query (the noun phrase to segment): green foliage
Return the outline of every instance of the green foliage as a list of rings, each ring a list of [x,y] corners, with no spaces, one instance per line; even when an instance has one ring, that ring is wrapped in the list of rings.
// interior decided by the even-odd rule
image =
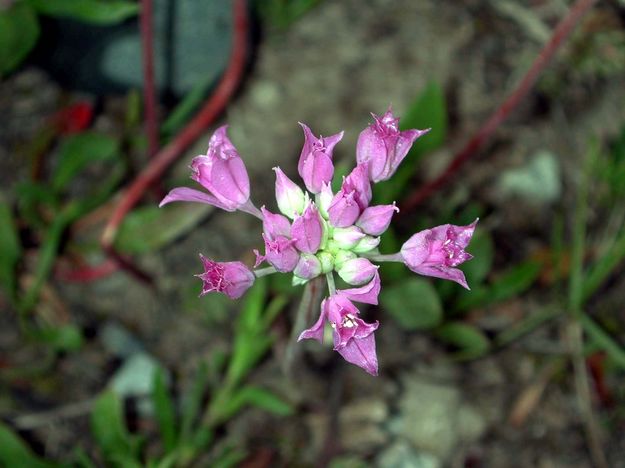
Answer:
[[[39,25],[35,12],[26,2],[16,2],[7,9],[0,9],[0,77],[4,76],[15,69],[26,57],[35,45],[40,34]]]
[[[277,396],[266,389],[250,386],[245,386],[232,394],[224,407],[221,411],[224,419],[229,419],[246,406],[251,405],[262,409],[273,414],[280,416],[289,416],[293,411],[292,407]]]
[[[139,11],[139,6],[138,2],[119,0],[27,0],[30,5],[40,14],[57,17],[64,17],[95,25],[110,25],[119,23],[137,15]]]
[[[75,324],[68,324],[58,327],[47,327],[38,329],[35,334],[38,340],[51,346],[53,350],[60,352],[70,352],[79,350],[83,345],[84,339],[81,331]]]
[[[154,373],[153,391],[152,398],[154,405],[155,412],[159,425],[161,436],[166,452],[172,451],[176,445],[177,439],[174,404],[167,389],[166,378],[165,372],[160,367]]]
[[[23,0],[14,2],[9,8],[0,9],[0,77],[5,75],[16,69],[23,61],[35,46],[40,34],[40,28],[37,14],[59,17],[65,17],[97,25],[109,25],[118,23],[136,15],[139,10],[139,5],[135,2],[120,0]]]
[[[311,9],[323,0],[256,0],[254,4],[258,10],[263,19],[273,27],[280,29],[285,29],[294,22],[299,19]]]
[[[443,89],[436,83],[431,81],[410,106],[408,110],[400,121],[401,130],[416,128],[420,129],[431,128],[429,133],[421,137],[416,141],[396,172],[390,180],[377,184],[374,196],[374,204],[388,204],[399,199],[405,193],[413,178],[419,161],[426,154],[440,147],[444,141],[447,131],[447,112]]]
[[[455,357],[459,359],[472,359],[480,356],[486,353],[490,348],[490,341],[480,329],[474,326],[465,323],[457,322],[448,322],[436,330],[436,336],[442,341],[455,346],[459,350],[455,353]]]
[[[142,466],[137,458],[140,440],[133,436],[129,433],[124,421],[122,403],[119,397],[111,391],[107,391],[96,400],[91,417],[91,426],[92,432],[106,460],[115,466],[136,467]]]
[[[32,453],[29,447],[23,442],[21,438],[17,435],[7,426],[0,422],[0,465],[8,467],[46,468],[51,468],[59,466],[59,465],[46,461]]]
[[[384,310],[391,314],[402,328],[409,330],[430,329],[439,325],[443,317],[443,311],[440,299],[432,285],[429,281],[416,277],[412,277],[400,283],[384,288],[380,294],[380,301]]]
[[[138,254],[145,253],[159,249],[188,232],[198,224],[199,220],[206,216],[213,209],[207,205],[188,203],[160,208],[156,206],[148,206],[136,209],[125,217],[115,241],[115,247],[120,252],[130,254]]]
[[[531,287],[538,277],[542,268],[542,263],[532,260],[528,260],[512,267],[488,285],[479,286],[471,291],[464,291],[460,294],[456,305],[456,309],[461,311],[484,306],[503,301],[521,294]]]
[[[206,98],[206,94],[214,84],[212,77],[207,77],[195,84],[192,90],[188,92],[176,107],[169,114],[166,120],[162,124],[160,129],[163,135],[168,136],[174,135],[178,131],[179,131],[192,116],[195,111],[199,108]]]
[[[51,179],[51,185],[53,190],[58,191],[65,189],[80,172],[96,162],[107,161],[116,161],[119,157],[119,144],[117,140],[106,135],[91,131],[71,136],[62,141],[59,150],[59,160]]]
[[[16,267],[22,255],[22,250],[15,223],[13,216],[9,207],[6,203],[0,202],[0,252],[3,252],[0,256],[0,285],[6,292],[10,298],[15,299],[17,282],[16,277]]]

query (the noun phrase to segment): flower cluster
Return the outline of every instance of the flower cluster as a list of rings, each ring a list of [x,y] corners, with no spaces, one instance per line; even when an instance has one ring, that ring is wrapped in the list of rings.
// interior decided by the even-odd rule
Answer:
[[[253,271],[240,262],[216,262],[200,255],[205,272],[197,276],[203,281],[202,295],[211,292],[222,292],[234,299],[240,297],[253,283],[255,278],[276,272],[293,273],[293,284],[303,284],[321,275],[327,277],[329,296],[322,302],[320,316],[316,323],[300,334],[299,339],[316,339],[322,343],[326,321],[332,326],[334,348],[346,360],[377,376],[378,369],[374,333],[380,324],[364,322],[354,302],[377,305],[381,287],[378,266],[372,262],[389,261],[402,262],[415,273],[455,281],[468,289],[464,274],[456,267],[472,257],[464,250],[473,234],[477,220],[468,226],[443,225],[414,234],[396,254],[381,255],[378,249],[380,237],[387,229],[395,212],[399,211],[395,204],[370,206],[372,195],[371,184],[389,179],[395,172],[415,141],[430,130],[399,130],[399,122],[390,109],[382,116],[373,115],[374,122],[360,133],[356,153],[357,166],[343,180],[338,193],[333,193],[330,184],[334,175],[333,150],[343,137],[343,132],[327,137],[316,137],[307,125],[301,124],[304,134],[304,143],[298,163],[298,171],[307,190],[300,188],[278,167],[274,168],[276,177],[275,192],[279,213],[273,213],[263,206],[259,209],[251,202],[249,177],[241,157],[227,136],[225,126],[218,129],[211,138],[206,155],[197,156],[191,163],[192,176],[207,192],[183,187],[174,189],[161,201],[161,206],[174,201],[186,201],[206,203],[228,211],[241,210],[258,217],[263,225],[264,254],[255,249],[256,261]],[[346,283],[355,287],[336,290],[334,272]],[[258,268],[265,261],[270,267]]]

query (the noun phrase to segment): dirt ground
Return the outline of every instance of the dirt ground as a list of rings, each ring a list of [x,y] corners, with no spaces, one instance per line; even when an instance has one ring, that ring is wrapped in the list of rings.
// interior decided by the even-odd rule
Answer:
[[[223,429],[224,434],[250,451],[244,466],[321,466],[333,460],[340,466],[425,467],[593,467],[570,365],[565,360],[567,319],[556,319],[514,343],[474,361],[460,362],[429,332],[405,332],[382,308],[372,307],[366,313],[382,322],[376,337],[381,373],[375,379],[315,343],[305,343],[293,376],[284,376],[281,365],[297,303],[275,324],[276,343],[250,380],[274,390],[297,408],[294,416],[279,418],[254,409],[244,411]],[[400,117],[429,81],[442,85],[449,107],[449,132],[444,146],[423,160],[417,180],[424,181],[438,173],[522,77],[570,3],[564,0],[504,1],[325,0],[284,31],[263,31],[255,44],[254,59],[239,93],[221,118],[246,163],[252,182],[252,196],[258,205],[272,204],[274,179],[271,168],[278,165],[294,177],[302,141],[299,120],[325,136],[345,129],[345,137],[334,153],[338,160],[353,161],[357,136],[370,120],[369,112],[382,113],[390,103]],[[526,259],[550,246],[554,213],[571,210],[581,162],[591,138],[612,139],[622,129],[625,97],[625,66],[604,67],[603,45],[589,40],[597,31],[609,30],[623,37],[623,7],[602,1],[584,20],[526,100],[513,113],[487,146],[438,194],[400,222],[406,227],[424,213],[435,212],[451,198],[486,207],[480,226],[491,233],[495,244],[494,276],[509,264]],[[240,303],[197,297],[198,252],[220,260],[253,261],[252,248],[259,248],[261,225],[243,213],[207,212],[193,230],[164,249],[138,257],[139,264],[157,278],[156,288],[148,288],[121,273],[91,284],[70,284],[55,280],[50,286],[73,321],[81,326],[89,339],[80,353],[67,353],[50,374],[2,386],[0,411],[7,419],[89,400],[106,385],[134,346],[142,349],[172,372],[178,388],[186,388],[199,362],[230,343],[233,317]],[[0,82],[0,106],[4,113],[0,139],[0,177],[4,199],[13,200],[15,182],[26,177],[29,170],[14,150],[33,136],[45,118],[73,92],[59,88],[43,70],[29,67]],[[615,400],[607,407],[593,395],[594,408],[603,430],[603,447],[611,467],[625,467],[625,404],[620,371],[606,375]],[[465,319],[494,335],[542,306],[549,300],[549,288],[540,282],[524,295],[470,312]],[[502,190],[502,174],[528,167],[541,150],[555,155],[558,193],[550,199],[535,199]],[[24,432],[38,450],[53,458],[64,456],[88,430],[87,414],[77,414]],[[1,314],[0,350],[12,362],[27,364],[41,358],[39,348],[22,343],[11,313]],[[591,307],[623,315],[623,276],[616,276]],[[206,149],[204,137],[180,161],[167,180],[184,182],[190,158]],[[96,128],[109,128],[118,96],[103,97],[103,113],[95,121]],[[530,398],[538,391],[537,403],[518,417],[518,399]]]

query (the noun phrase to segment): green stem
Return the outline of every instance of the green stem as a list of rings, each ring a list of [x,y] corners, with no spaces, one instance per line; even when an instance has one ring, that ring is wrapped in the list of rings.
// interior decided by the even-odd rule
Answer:
[[[335,282],[334,277],[332,272],[328,272],[327,274],[326,272],[326,278],[328,286],[329,294],[331,296],[335,294],[336,292]]]

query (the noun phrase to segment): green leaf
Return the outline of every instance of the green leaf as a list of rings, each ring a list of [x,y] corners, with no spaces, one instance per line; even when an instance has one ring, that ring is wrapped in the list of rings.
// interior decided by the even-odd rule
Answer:
[[[255,406],[276,415],[285,416],[292,414],[293,410],[292,406],[285,402],[276,395],[266,389],[250,386],[246,386],[232,394],[225,405],[220,409],[221,420],[225,421],[231,418],[247,405]]]
[[[490,342],[483,332],[474,326],[459,322],[452,322],[442,325],[436,332],[438,338],[445,342],[455,346],[460,350],[454,355],[461,359],[470,359],[478,357],[487,352],[490,348]]]
[[[246,457],[246,453],[237,448],[227,447],[211,462],[210,466],[213,468],[230,468],[234,467],[239,466],[240,462]]]
[[[440,147],[444,141],[447,131],[447,112],[443,89],[436,83],[432,82],[427,85],[420,95],[416,98],[400,121],[401,130],[415,128],[420,129],[431,128],[430,132],[416,140],[410,151],[400,165],[393,177],[387,181],[377,184],[374,196],[374,204],[388,204],[399,199],[408,188],[415,174],[418,162],[423,155]]]
[[[12,71],[25,59],[27,55],[35,45],[40,33],[38,20],[34,11],[29,5],[23,2],[16,2],[6,9],[0,9],[0,76],[3,76]]]
[[[75,324],[67,324],[62,326],[54,328],[43,328],[37,331],[37,338],[42,341],[47,343],[57,351],[76,351],[80,349],[84,342],[81,330]]]
[[[40,14],[57,17],[63,17],[97,25],[110,25],[119,23],[138,14],[139,10],[139,6],[137,2],[118,0],[27,0]]]
[[[17,284],[15,268],[22,255],[22,249],[18,235],[16,226],[9,206],[5,202],[0,202],[0,252],[3,252],[0,256],[0,286],[4,288],[10,298],[14,300],[16,296],[16,288]]]
[[[149,206],[137,209],[128,214],[121,226],[115,242],[115,247],[120,252],[130,254],[140,254],[158,250],[186,233],[196,226],[213,208],[203,204],[187,203],[189,204],[178,204],[174,206],[161,208],[154,206]]]
[[[59,150],[59,162],[52,176],[51,184],[54,190],[57,191],[64,189],[76,176],[82,170],[94,162],[109,161],[117,159],[118,155],[119,147],[117,140],[106,135],[94,132],[85,132],[67,138],[63,141]]]
[[[30,449],[23,440],[8,427],[0,422],[0,465],[7,467],[47,468],[55,467],[60,465],[54,463],[48,462],[32,453]]]
[[[168,453],[175,448],[177,438],[176,429],[175,412],[174,405],[168,391],[166,383],[166,375],[163,369],[159,368],[154,372],[153,392],[152,397],[156,415],[165,449]]]
[[[91,417],[91,427],[92,433],[95,439],[103,453],[104,457],[112,463],[120,462],[129,463],[123,466],[139,467],[140,465],[135,456],[137,445],[132,439],[125,425],[123,414],[122,402],[116,394],[110,391],[106,391],[96,400]]]
[[[257,279],[251,289],[247,291],[242,311],[237,322],[237,333],[245,332],[245,330],[255,330],[261,319],[266,300],[267,292],[267,281],[264,277],[263,279]]]
[[[414,330],[434,328],[440,324],[443,314],[441,301],[431,283],[423,279],[414,277],[395,285],[383,289],[380,295],[380,301],[384,309],[393,316],[401,327],[407,330]]]
[[[192,386],[189,393],[183,399],[182,406],[181,425],[179,442],[184,443],[191,443],[193,429],[193,425],[201,411],[202,400],[208,386],[208,368],[203,361],[197,369]]]
[[[226,380],[229,385],[236,386],[263,356],[274,339],[266,331],[266,325],[263,321],[263,312],[265,308],[267,289],[267,282],[264,278],[256,280],[255,284],[247,293],[243,309],[236,324],[234,348],[226,375]]]

